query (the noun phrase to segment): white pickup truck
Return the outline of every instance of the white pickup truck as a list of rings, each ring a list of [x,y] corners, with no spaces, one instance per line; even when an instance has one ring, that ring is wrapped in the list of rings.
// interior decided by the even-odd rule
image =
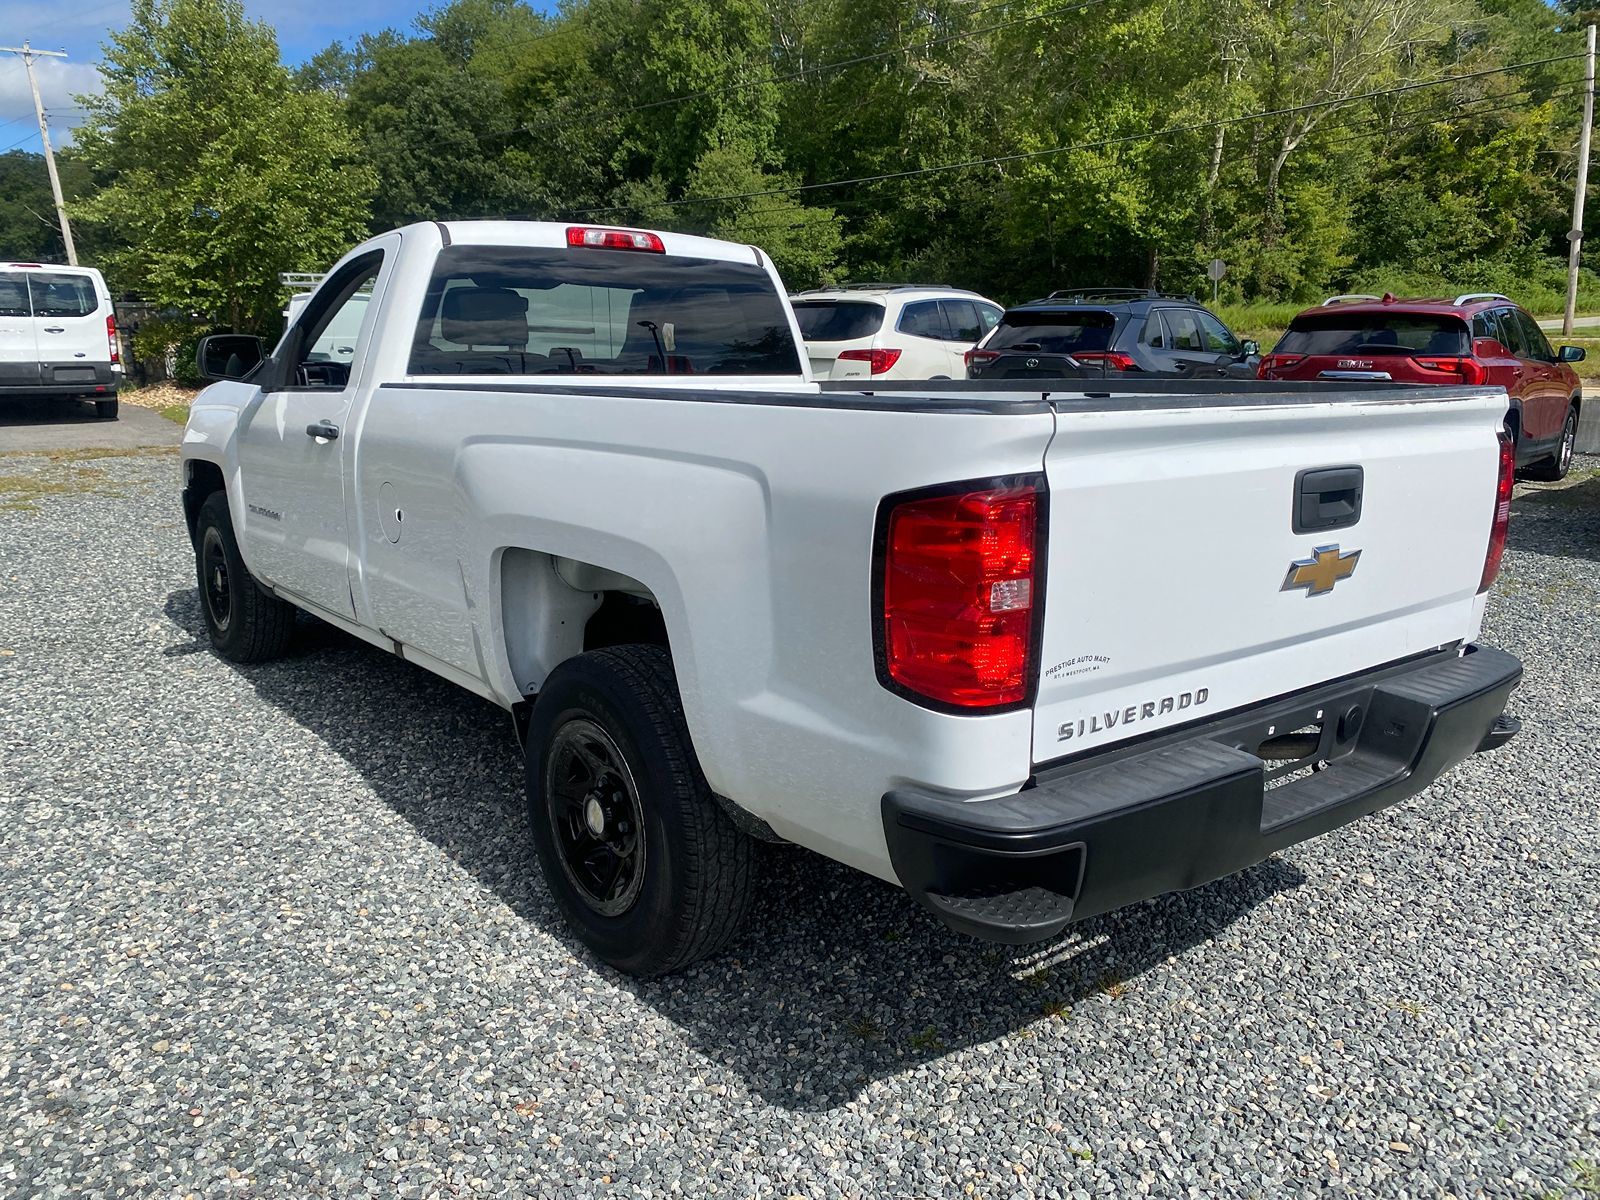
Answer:
[[[953,928],[1004,942],[1041,940],[1086,916],[1236,872],[1281,848],[1412,796],[1457,761],[1516,733],[1503,708],[1521,673],[1515,657],[1474,644],[1504,541],[1512,481],[1503,392],[1480,388],[1364,389],[1359,385],[1017,385],[812,383],[781,280],[759,249],[670,233],[531,223],[419,223],[361,244],[332,270],[270,356],[255,339],[223,335],[201,345],[201,369],[217,380],[194,403],[183,442],[184,500],[211,643],[228,659],[256,662],[284,651],[298,608],[510,709],[525,748],[530,825],[548,885],[585,944],[617,968],[643,976],[675,970],[729,943],[752,892],[755,839],[786,840],[899,884]],[[353,338],[326,338],[358,306]]]

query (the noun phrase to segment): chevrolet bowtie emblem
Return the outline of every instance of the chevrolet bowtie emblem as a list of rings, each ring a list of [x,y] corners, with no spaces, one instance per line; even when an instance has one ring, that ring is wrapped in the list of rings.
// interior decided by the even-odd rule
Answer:
[[[1303,588],[1308,596],[1324,595],[1332,591],[1336,583],[1354,574],[1361,551],[1341,552],[1340,547],[1336,544],[1316,548],[1311,558],[1293,561],[1281,589],[1287,591]]]

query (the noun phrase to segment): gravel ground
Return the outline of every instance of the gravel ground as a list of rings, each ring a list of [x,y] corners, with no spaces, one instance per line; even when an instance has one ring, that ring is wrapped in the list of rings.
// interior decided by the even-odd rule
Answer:
[[[1600,459],[1579,460],[1580,485],[1523,494],[1485,638],[1525,657],[1524,736],[1400,807],[1283,854],[1240,877],[1095,920],[1040,952],[1007,952],[945,932],[895,890],[799,852],[778,852],[750,933],[731,954],[671,980],[639,985],[594,964],[563,931],[527,848],[510,722],[495,708],[380,652],[310,627],[290,661],[241,670],[205,652],[170,454],[89,462],[0,457],[0,1195],[23,1196],[624,1195],[749,1196],[1564,1196],[1600,1193],[1600,838],[1596,834],[1600,771]]]

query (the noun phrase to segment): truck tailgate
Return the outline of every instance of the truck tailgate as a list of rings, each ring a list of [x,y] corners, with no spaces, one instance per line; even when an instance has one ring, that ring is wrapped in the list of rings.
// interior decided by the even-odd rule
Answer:
[[[1492,522],[1505,396],[1481,389],[1431,390],[1326,399],[1261,397],[1235,404],[1200,401],[1186,406],[1122,395],[1114,403],[1054,398],[1058,426],[1044,463],[1050,491],[1045,603],[1032,759],[1045,762],[1258,702],[1476,636],[1482,612],[1478,589]],[[1344,527],[1297,533],[1293,525],[1303,489],[1314,494],[1302,516],[1340,521],[1351,473],[1319,473],[1359,467],[1360,517]]]

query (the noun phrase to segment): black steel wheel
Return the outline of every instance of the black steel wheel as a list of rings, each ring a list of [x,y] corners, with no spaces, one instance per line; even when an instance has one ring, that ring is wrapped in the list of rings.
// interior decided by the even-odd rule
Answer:
[[[199,510],[193,530],[200,605],[212,646],[222,656],[238,663],[262,662],[281,655],[286,649],[292,632],[295,610],[291,605],[262,589],[250,574],[240,554],[225,493],[218,490],[206,498]]]
[[[587,717],[573,717],[555,731],[545,761],[543,784],[548,801],[547,808],[562,868],[583,902],[602,916],[615,916],[628,911],[639,896],[646,864],[644,820],[636,782],[624,756],[602,726]]]
[[[749,901],[755,849],[714,796],[694,755],[667,650],[654,645],[620,645],[581,654],[560,664],[545,682],[531,712],[526,744],[529,826],[545,879],[570,927],[598,958],[629,974],[647,978],[676,971],[725,947],[738,933]]]

